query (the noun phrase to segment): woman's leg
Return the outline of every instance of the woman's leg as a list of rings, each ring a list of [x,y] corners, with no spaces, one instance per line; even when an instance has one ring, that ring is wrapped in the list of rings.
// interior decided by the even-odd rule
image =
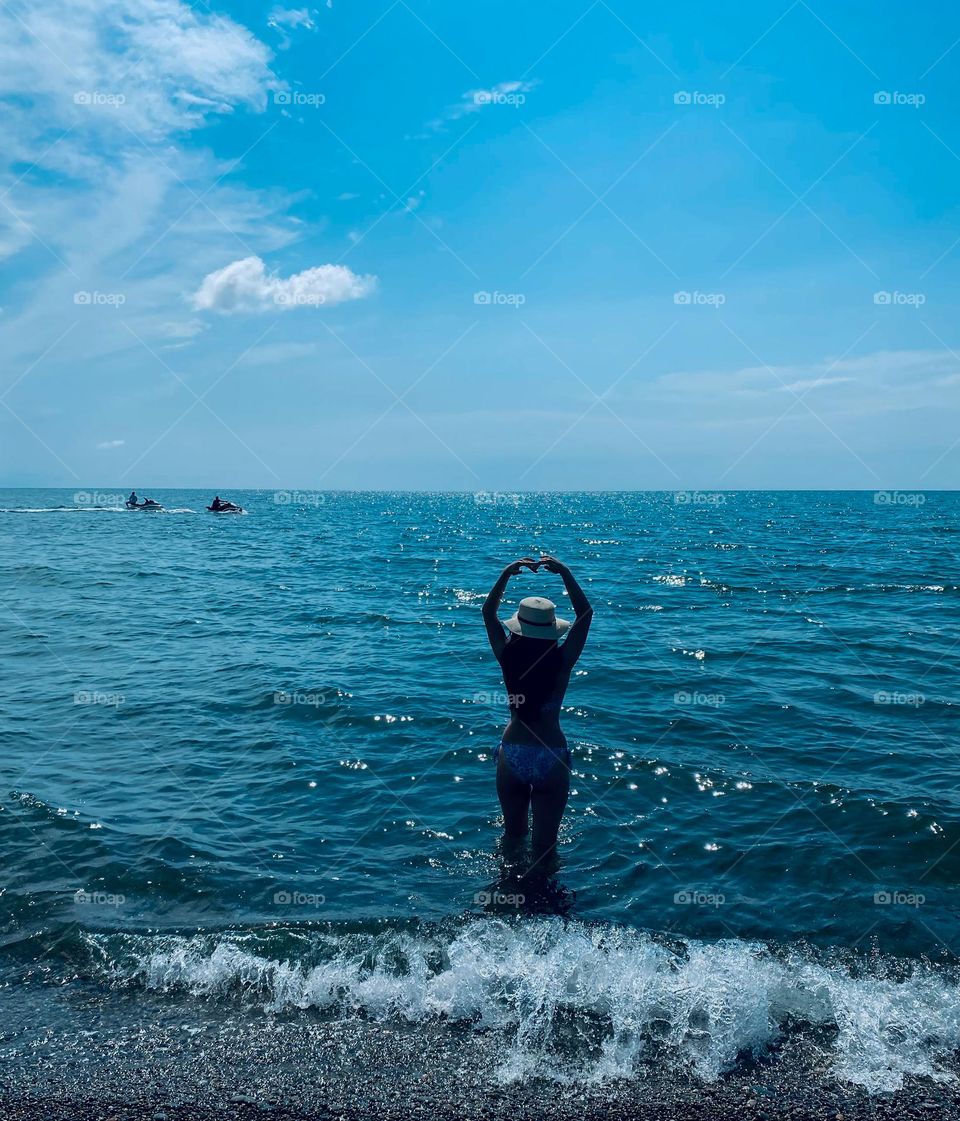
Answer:
[[[521,781],[510,768],[501,749],[498,759],[496,778],[497,791],[503,812],[506,837],[513,840],[522,839],[528,833],[528,821],[531,791],[530,785]]]
[[[568,800],[570,785],[570,765],[566,759],[560,759],[554,766],[543,783],[539,784],[532,793],[533,828],[532,847],[535,860],[546,858],[555,850],[560,823]]]

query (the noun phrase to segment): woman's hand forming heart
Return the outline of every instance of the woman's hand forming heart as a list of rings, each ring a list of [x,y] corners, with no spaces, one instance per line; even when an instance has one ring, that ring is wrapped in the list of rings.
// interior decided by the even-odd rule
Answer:
[[[549,572],[556,574],[562,575],[566,568],[564,564],[555,558],[547,554],[543,554],[538,563],[538,567],[543,567]]]
[[[532,572],[536,572],[540,566],[541,562],[531,557],[524,557],[508,565],[506,570],[508,574],[512,576],[517,575],[526,567]]]

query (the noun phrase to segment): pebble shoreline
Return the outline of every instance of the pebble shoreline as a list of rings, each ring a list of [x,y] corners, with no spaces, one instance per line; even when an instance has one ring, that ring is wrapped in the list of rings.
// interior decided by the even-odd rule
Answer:
[[[901,1121],[913,1119],[955,1121],[960,1114],[960,1096],[953,1093],[931,1097],[900,1094],[855,1104],[846,1101],[841,1109],[828,1095],[811,1094],[805,1102],[761,1101],[745,1092],[721,1090],[680,1098],[646,1085],[641,1092],[597,1099],[593,1096],[529,1100],[526,1095],[495,1097],[466,1111],[458,1101],[439,1102],[431,1096],[421,1101],[407,1096],[389,1106],[383,1101],[364,1107],[348,1107],[341,1103],[319,1104],[306,1109],[271,1102],[237,1101],[214,1104],[199,1102],[171,1104],[161,1101],[74,1101],[59,1099],[0,1099],[0,1115],[7,1121],[255,1121],[272,1118],[278,1121],[407,1121],[459,1121],[464,1118],[488,1121],[508,1118],[512,1121],[566,1121],[575,1117],[584,1121],[635,1121],[804,1121]]]
[[[829,1059],[816,1039],[797,1037],[759,1062],[747,1062],[710,1084],[684,1072],[649,1063],[633,1078],[583,1085],[528,1079],[505,1083],[498,1079],[499,1045],[494,1035],[426,1025],[383,1025],[360,1020],[334,1023],[305,1018],[251,1021],[242,1018],[165,1022],[132,1016],[126,1024],[92,1024],[81,1034],[74,1025],[45,1030],[42,1045],[24,1035],[4,1052],[0,1075],[0,1118],[7,1121],[246,1121],[270,1117],[280,1121],[630,1121],[911,1121],[956,1121],[960,1116],[960,1081],[908,1080],[897,1093],[872,1095],[833,1076]],[[129,1003],[130,1014],[149,1012],[141,1000]]]

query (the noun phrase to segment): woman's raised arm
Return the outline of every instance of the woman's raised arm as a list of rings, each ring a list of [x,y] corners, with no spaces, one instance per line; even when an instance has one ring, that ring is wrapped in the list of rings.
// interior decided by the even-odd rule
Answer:
[[[482,609],[482,613],[489,641],[494,654],[499,662],[506,640],[502,624],[499,620],[497,613],[510,577],[518,574],[525,566],[536,572],[537,562],[532,558],[526,557],[509,564],[500,575],[485,600]]]
[[[560,575],[569,596],[576,618],[561,646],[568,665],[572,667],[581,655],[592,619],[593,610],[582,588],[567,566],[553,557],[545,555],[541,559],[540,565],[549,571]]]

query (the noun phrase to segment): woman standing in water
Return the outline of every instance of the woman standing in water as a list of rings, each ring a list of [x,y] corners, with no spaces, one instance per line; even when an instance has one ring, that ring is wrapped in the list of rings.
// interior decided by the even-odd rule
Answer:
[[[537,861],[553,852],[570,785],[570,752],[558,718],[571,673],[583,649],[592,617],[592,609],[585,594],[568,568],[556,559],[546,555],[537,560],[527,557],[507,565],[483,604],[483,616],[492,650],[502,669],[511,717],[494,756],[497,764],[497,791],[503,811],[507,839],[520,840],[527,834],[529,810],[533,810],[533,851]],[[535,572],[542,567],[562,578],[576,616],[574,624],[557,618],[554,602],[538,596],[521,599],[517,612],[506,622],[507,634],[497,614],[509,578],[520,573],[525,567]]]

